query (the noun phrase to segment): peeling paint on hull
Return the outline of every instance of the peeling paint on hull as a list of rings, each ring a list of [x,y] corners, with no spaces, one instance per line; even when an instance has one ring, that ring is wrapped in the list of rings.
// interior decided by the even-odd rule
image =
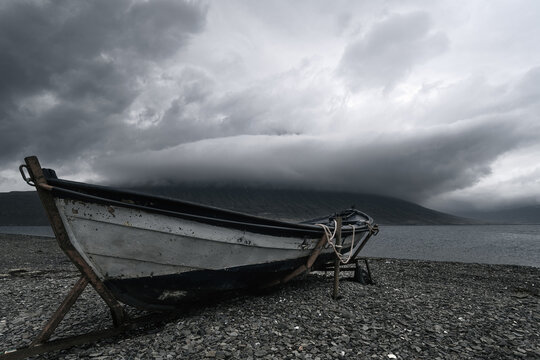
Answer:
[[[56,199],[56,203],[70,240],[103,282],[124,302],[140,307],[161,308],[178,300],[178,296],[171,296],[184,291],[203,291],[237,289],[256,285],[279,277],[305,262],[318,241],[319,237],[307,238],[284,237],[256,234],[241,230],[225,228],[128,208],[84,202],[76,200]],[[324,249],[320,256],[331,255],[331,249]]]

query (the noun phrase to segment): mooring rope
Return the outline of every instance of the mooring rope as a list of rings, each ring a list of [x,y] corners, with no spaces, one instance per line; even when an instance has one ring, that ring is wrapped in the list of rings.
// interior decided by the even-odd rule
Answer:
[[[355,239],[355,226],[351,224],[352,230],[352,238],[351,245],[347,259],[345,260],[345,256],[342,255],[338,249],[341,250],[342,245],[336,245],[334,241],[333,241],[337,232],[337,221],[333,219],[334,223],[334,230],[333,234],[328,225],[322,224],[314,224],[321,227],[325,233],[325,235],[327,240],[327,244],[332,247],[335,254],[339,260],[343,264],[347,264],[352,258]]]
[[[317,226],[323,227],[322,228],[325,233],[327,241],[329,244],[333,240],[336,234],[337,230],[337,222],[336,220],[332,220],[334,221],[334,232],[332,233],[328,225],[317,223],[319,224],[314,224]]]

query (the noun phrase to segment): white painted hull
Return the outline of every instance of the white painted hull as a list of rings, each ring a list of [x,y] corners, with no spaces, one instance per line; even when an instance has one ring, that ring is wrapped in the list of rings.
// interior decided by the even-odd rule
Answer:
[[[121,206],[113,206],[68,199],[55,199],[56,203],[66,230],[73,245],[80,253],[102,281],[121,279],[132,279],[171,275],[204,270],[226,270],[235,268],[280,262],[308,257],[320,238],[303,238],[271,236],[217,226]],[[325,248],[321,254],[332,253],[332,248]],[[350,242],[351,236],[344,239],[345,247]],[[357,237],[357,243],[363,234],[359,233]]]
[[[375,231],[372,218],[358,210],[348,209],[327,217],[296,224],[159,196],[59,179],[54,170],[41,168],[36,158],[27,158],[20,169],[24,179],[30,184],[35,184],[61,248],[110,305],[115,300],[146,309],[163,309],[177,306],[180,299],[186,292],[205,294],[219,290],[240,289],[278,283],[289,279],[306,270],[307,266],[320,268],[334,258],[333,247],[313,250],[330,228],[334,229],[338,217],[345,225],[341,227],[345,248],[356,231],[356,247],[351,247],[349,254],[357,254]],[[29,180],[24,174],[25,165],[32,175]]]

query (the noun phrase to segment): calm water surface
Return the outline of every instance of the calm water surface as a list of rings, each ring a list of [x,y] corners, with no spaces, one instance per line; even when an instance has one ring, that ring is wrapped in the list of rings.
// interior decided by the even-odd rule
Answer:
[[[50,226],[0,226],[0,233],[5,234],[19,234],[30,235],[41,236],[54,237],[54,234]]]
[[[439,225],[437,226],[382,226],[379,234],[371,240],[364,249],[365,256],[447,261],[452,261],[477,263],[526,265],[540,267],[540,225]]]
[[[379,235],[371,239],[364,249],[363,254],[367,256],[412,259],[479,263],[524,265],[540,267],[540,225],[455,225],[439,226],[381,226]],[[27,227],[21,226],[12,226],[10,227],[0,227],[0,233],[9,233],[48,236],[54,236],[50,226]]]

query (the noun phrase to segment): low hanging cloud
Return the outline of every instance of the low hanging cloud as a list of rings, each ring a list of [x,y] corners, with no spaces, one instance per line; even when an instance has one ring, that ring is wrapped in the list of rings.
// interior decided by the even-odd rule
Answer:
[[[442,193],[474,184],[479,178],[490,173],[489,163],[500,154],[517,146],[526,136],[504,119],[496,121],[479,121],[471,123],[443,126],[418,134],[391,134],[385,139],[359,141],[357,134],[335,134],[327,136],[287,135],[283,136],[251,135],[225,137],[194,142],[159,151],[146,151],[100,159],[95,168],[105,176],[108,183],[138,185],[142,183],[165,184],[175,183],[220,184],[305,188],[384,194],[417,201],[424,200],[435,193]],[[140,174],[141,164],[145,164],[145,175]]]

